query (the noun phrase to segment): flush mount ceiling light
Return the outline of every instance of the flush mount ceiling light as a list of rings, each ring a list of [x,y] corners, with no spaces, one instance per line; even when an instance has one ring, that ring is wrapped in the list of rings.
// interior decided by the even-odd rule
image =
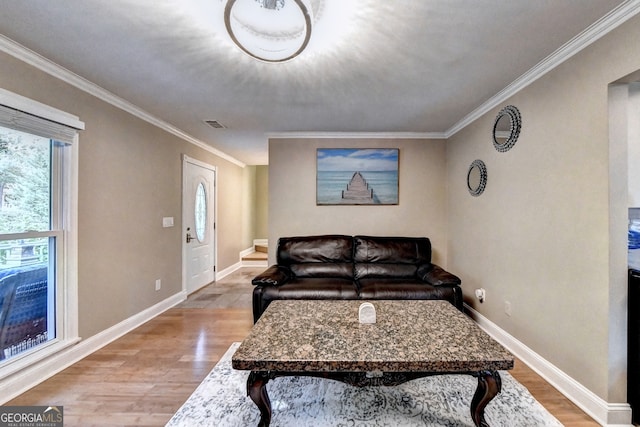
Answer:
[[[281,62],[289,60],[299,55],[305,48],[310,40],[312,25],[312,10],[308,0],[228,0],[224,12],[224,19],[227,32],[235,44],[247,54],[257,59],[268,62]]]

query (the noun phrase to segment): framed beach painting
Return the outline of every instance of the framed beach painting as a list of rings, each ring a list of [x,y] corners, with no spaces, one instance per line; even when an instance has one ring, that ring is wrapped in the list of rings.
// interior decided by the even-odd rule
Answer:
[[[399,154],[399,149],[358,149],[336,148],[323,148],[317,150],[317,170],[316,201],[317,205],[397,205],[399,201],[399,180],[398,176]]]

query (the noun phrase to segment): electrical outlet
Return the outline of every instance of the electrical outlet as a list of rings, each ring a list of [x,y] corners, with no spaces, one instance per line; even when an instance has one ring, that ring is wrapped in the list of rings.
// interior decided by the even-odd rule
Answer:
[[[486,297],[486,292],[484,288],[479,288],[475,290],[475,295],[481,304],[482,303],[483,303]]]
[[[161,289],[161,279],[156,279],[155,284],[155,290],[158,291]]]
[[[505,301],[504,305],[504,309],[505,313],[507,316],[511,316],[512,314],[512,309],[511,304],[509,301]]]

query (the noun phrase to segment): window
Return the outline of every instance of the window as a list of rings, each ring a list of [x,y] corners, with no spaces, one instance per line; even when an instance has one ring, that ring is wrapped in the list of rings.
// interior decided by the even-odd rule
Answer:
[[[76,224],[74,208],[77,195],[77,164],[77,131],[84,125],[73,116],[0,89],[0,378],[5,377],[77,341],[77,286],[75,282],[76,248]]]
[[[205,187],[203,182],[200,182],[197,187],[195,199],[195,206],[194,210],[195,216],[195,220],[196,236],[199,242],[203,242],[206,236],[207,220],[207,199]]]

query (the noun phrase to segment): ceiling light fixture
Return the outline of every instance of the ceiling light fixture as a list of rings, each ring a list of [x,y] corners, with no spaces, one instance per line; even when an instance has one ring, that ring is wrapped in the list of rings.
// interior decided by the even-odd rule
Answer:
[[[257,59],[268,62],[281,62],[289,60],[299,55],[306,47],[310,39],[312,26],[312,9],[308,0],[228,0],[224,12],[224,19],[227,32],[235,44],[247,54]]]

